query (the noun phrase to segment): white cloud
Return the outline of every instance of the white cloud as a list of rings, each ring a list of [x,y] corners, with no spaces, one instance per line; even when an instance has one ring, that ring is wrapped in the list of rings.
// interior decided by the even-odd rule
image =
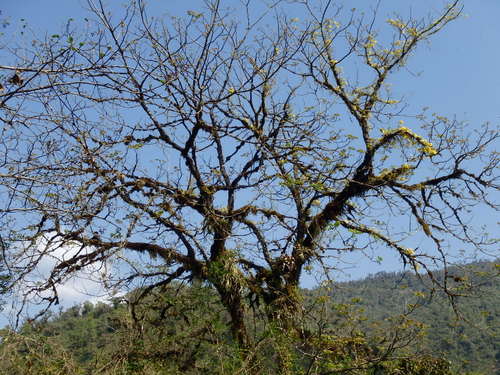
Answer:
[[[38,284],[47,280],[56,265],[63,261],[70,260],[73,256],[84,254],[94,250],[90,248],[85,248],[75,245],[63,245],[59,242],[43,239],[35,246],[31,246],[27,251],[23,249],[24,253],[20,251],[17,264],[30,264],[36,259],[36,265],[30,273],[17,285],[15,293],[4,307],[4,311],[0,315],[0,327],[14,322],[16,314],[22,309],[22,317],[24,318],[35,315],[43,306],[41,299],[50,295],[54,292],[50,290],[39,293],[33,292]],[[111,296],[111,289],[105,286],[109,286],[110,272],[104,263],[100,262],[88,266],[67,278],[61,283],[55,286],[59,301],[59,307],[64,309],[88,301],[95,303],[99,301],[107,301]]]

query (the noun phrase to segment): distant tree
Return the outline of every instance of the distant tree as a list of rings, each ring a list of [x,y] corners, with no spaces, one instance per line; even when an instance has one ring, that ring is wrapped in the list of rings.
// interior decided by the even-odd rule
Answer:
[[[0,66],[5,88],[0,97],[1,138],[0,143],[0,226],[11,247],[5,256],[25,294],[25,301],[58,302],[57,286],[92,265],[105,286],[118,289],[130,285],[158,285],[184,279],[212,285],[230,317],[232,334],[245,354],[258,340],[249,329],[250,306],[265,306],[265,319],[272,327],[307,338],[307,330],[298,323],[302,310],[298,284],[306,269],[329,272],[329,258],[356,251],[391,252],[414,270],[427,270],[434,284],[453,297],[458,284],[432,277],[431,266],[447,264],[448,247],[458,242],[470,250],[486,250],[495,244],[470,221],[470,210],[477,206],[495,209],[488,196],[498,188],[494,171],[499,160],[493,146],[498,134],[487,125],[473,129],[443,116],[407,113],[406,104],[393,96],[388,88],[392,74],[400,70],[417,47],[459,15],[461,9],[457,0],[433,18],[392,17],[381,27],[376,10],[369,16],[346,10],[330,1],[277,1],[268,7],[259,2],[244,2],[236,17],[217,0],[206,1],[203,9],[189,11],[185,18],[149,17],[143,0],[131,1],[122,16],[111,14],[100,0],[87,2],[92,13],[82,34],[69,23],[64,32],[33,41],[30,48],[10,46],[1,52],[13,63]],[[425,235],[425,245],[416,250],[410,229]],[[48,262],[56,262],[42,280],[37,271]]]

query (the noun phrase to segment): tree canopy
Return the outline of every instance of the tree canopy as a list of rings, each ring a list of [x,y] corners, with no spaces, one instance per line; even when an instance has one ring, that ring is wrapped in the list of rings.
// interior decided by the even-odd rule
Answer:
[[[416,272],[426,271],[432,283],[452,297],[464,291],[446,278],[432,278],[435,265],[447,267],[449,248],[458,242],[469,250],[486,251],[496,244],[470,221],[472,208],[496,209],[490,194],[498,189],[496,171],[498,156],[494,149],[497,131],[488,125],[468,129],[463,123],[434,114],[406,112],[406,102],[390,93],[391,80],[421,44],[461,14],[458,0],[445,7],[441,13],[420,19],[394,16],[384,20],[375,10],[368,16],[327,1],[274,2],[263,15],[253,12],[251,2],[242,2],[238,17],[231,17],[230,3],[214,0],[180,18],[151,17],[143,0],[131,1],[122,15],[112,15],[101,0],[88,2],[91,13],[82,31],[69,25],[63,32],[33,41],[31,47],[2,46],[11,63],[0,67],[4,79],[0,102],[1,131],[0,150],[0,221],[3,238],[10,244],[4,260],[22,288],[25,302],[58,303],[57,287],[67,279],[93,265],[93,275],[110,289],[144,285],[146,291],[179,279],[213,285],[231,320],[232,332],[242,349],[257,344],[248,327],[249,306],[264,305],[266,319],[273,324],[305,334],[295,322],[300,310],[299,282],[306,269],[330,273],[330,259],[355,251],[377,254],[388,249]],[[40,276],[39,264],[51,258],[55,264]],[[299,9],[303,19],[289,17],[288,8]],[[424,236],[423,246],[416,248],[414,236]]]

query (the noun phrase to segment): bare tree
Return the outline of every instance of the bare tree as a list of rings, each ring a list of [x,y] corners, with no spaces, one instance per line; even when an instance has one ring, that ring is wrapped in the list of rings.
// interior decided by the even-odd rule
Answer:
[[[429,19],[390,18],[379,30],[376,10],[370,19],[327,2],[273,3],[262,17],[256,17],[247,1],[241,18],[235,20],[219,1],[207,1],[203,10],[167,20],[149,17],[141,0],[132,1],[122,17],[112,17],[100,0],[88,2],[93,18],[80,34],[69,25],[66,32],[33,42],[31,49],[9,48],[12,65],[0,66],[4,79],[0,105],[2,124],[0,181],[2,235],[11,244],[6,259],[18,282],[25,286],[26,299],[58,303],[57,285],[92,264],[102,266],[105,284],[116,287],[165,284],[177,279],[196,280],[213,285],[231,318],[232,332],[243,349],[254,345],[245,321],[250,303],[262,303],[269,321],[282,327],[294,327],[294,317],[300,309],[299,282],[306,268],[328,272],[333,258],[355,251],[377,254],[389,250],[416,271],[427,270],[434,284],[452,296],[457,293],[445,280],[433,279],[431,267],[446,264],[450,246],[459,242],[469,250],[487,251],[494,244],[470,222],[470,209],[478,205],[495,210],[487,195],[498,188],[494,171],[499,161],[492,147],[497,135],[488,125],[469,132],[460,122],[437,116],[411,115],[404,104],[391,95],[387,84],[419,45],[460,15],[458,0]],[[65,249],[44,280],[33,275],[41,262],[60,253]],[[305,21],[287,17],[287,5],[309,16]],[[423,234],[427,238],[421,248],[414,248],[415,236]],[[397,121],[409,117],[408,127]]]

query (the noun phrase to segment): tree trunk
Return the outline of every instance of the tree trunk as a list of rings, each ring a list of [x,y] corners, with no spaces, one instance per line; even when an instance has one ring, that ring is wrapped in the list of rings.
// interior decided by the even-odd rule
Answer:
[[[236,340],[240,348],[241,349],[246,350],[250,349],[251,345],[251,341],[249,338],[245,322],[245,310],[243,302],[241,296],[233,294],[229,292],[225,292],[221,293],[219,290],[224,305],[229,313],[231,318],[231,331],[233,336]]]

